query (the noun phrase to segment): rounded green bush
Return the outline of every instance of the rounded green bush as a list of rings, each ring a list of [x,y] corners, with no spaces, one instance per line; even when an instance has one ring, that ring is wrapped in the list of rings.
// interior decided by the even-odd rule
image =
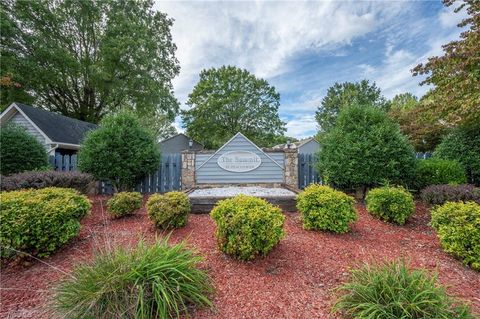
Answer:
[[[139,192],[121,192],[115,194],[112,198],[108,200],[107,205],[107,210],[113,218],[117,218],[131,214],[133,214],[136,210],[140,209],[142,205],[142,201],[143,197]]]
[[[401,187],[381,187],[369,191],[366,197],[366,207],[368,212],[379,219],[389,222],[393,222],[402,226],[415,211],[415,205],[413,197],[408,191]]]
[[[189,310],[192,305],[199,306],[213,306],[208,296],[214,291],[209,276],[202,270],[198,268],[202,258],[186,248],[184,243],[169,246],[166,239],[147,246],[141,241],[136,248],[127,249],[120,247],[102,252],[96,255],[92,262],[76,266],[72,274],[56,286],[53,303],[54,307],[62,318],[99,318],[106,319],[129,318],[178,318]]]
[[[235,258],[242,260],[252,260],[258,255],[267,255],[271,250],[284,236],[284,232],[283,228],[285,217],[280,208],[269,203],[265,200],[260,198],[242,195],[220,201],[216,205],[210,214],[217,226],[215,234],[218,246],[221,251]]]
[[[334,312],[341,313],[343,318],[363,318],[388,319],[399,318],[432,319],[474,319],[471,311],[467,305],[449,296],[442,286],[438,285],[436,275],[432,276],[423,270],[410,269],[402,260],[371,265],[366,264],[359,268],[352,270],[350,279],[337,289],[339,296],[333,308]]]
[[[146,205],[148,214],[156,226],[163,229],[172,228],[177,228],[185,226],[191,209],[191,207],[188,196],[184,193],[175,191],[173,192],[169,192],[165,194],[154,194],[149,197]]]
[[[89,200],[72,189],[54,188],[43,188],[45,189],[5,192],[1,193],[0,228],[0,244],[2,248],[2,257],[12,257],[19,251],[42,257],[49,255],[78,234],[80,227],[79,220],[87,214],[91,207]]]
[[[342,192],[333,189],[329,187],[316,184],[311,184],[302,192],[297,196],[297,208],[302,215],[303,223],[303,227],[308,230],[324,230],[339,233],[345,233],[349,231],[349,225],[357,219],[357,215],[354,206],[354,199]]]
[[[11,124],[1,128],[0,131],[0,143],[1,147],[0,158],[0,173],[3,175],[8,175],[23,172],[48,168],[48,160],[45,147],[33,136],[28,133],[23,127]]]
[[[422,189],[430,185],[451,184],[464,184],[467,180],[465,169],[458,161],[435,158],[430,158],[423,160],[418,160],[416,171],[416,181],[418,189]]]
[[[464,263],[470,265],[473,269],[480,270],[480,204],[473,202],[448,202],[445,204],[437,207],[431,211],[431,226],[436,230],[442,246],[444,250],[462,259]]]

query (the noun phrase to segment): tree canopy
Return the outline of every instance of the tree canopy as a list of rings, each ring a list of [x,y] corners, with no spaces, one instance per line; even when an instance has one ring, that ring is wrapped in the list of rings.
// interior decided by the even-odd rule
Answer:
[[[24,90],[35,98],[35,105],[81,120],[98,123],[104,115],[126,107],[135,110],[140,117],[149,117],[166,116],[172,121],[180,108],[173,94],[172,80],[179,72],[179,64],[175,56],[176,47],[172,41],[170,30],[173,21],[163,13],[153,10],[153,1],[115,0],[50,1],[44,0],[34,1],[6,0],[1,2],[1,19],[2,35],[1,52],[2,58],[0,77],[8,76]],[[1,105],[9,104],[11,97],[6,96]]]
[[[448,127],[438,121],[434,122],[429,121],[428,116],[425,110],[429,103],[429,99],[422,99],[419,101],[417,97],[410,93],[403,93],[395,96],[391,101],[391,106],[388,113],[391,118],[399,124],[403,134],[407,135],[410,141],[416,150],[420,152],[424,152],[433,151],[438,144],[445,133]]]
[[[343,189],[357,189],[362,188],[364,192],[366,188],[386,183],[404,184],[409,181],[414,171],[415,161],[414,152],[406,137],[401,133],[399,127],[388,117],[386,113],[373,106],[366,105],[352,105],[342,110],[334,127],[328,132],[323,135],[321,140],[322,148],[319,154],[318,165],[319,171],[328,183]]]
[[[428,62],[417,65],[413,70],[413,75],[428,75],[421,84],[429,84],[435,86],[425,95],[432,101],[425,110],[433,122],[440,120],[447,122],[453,125],[461,125],[480,121],[480,4],[479,0],[465,0],[455,9],[456,13],[464,8],[469,16],[458,25],[468,29],[460,34],[460,38],[443,46],[444,55],[440,56],[429,57]],[[458,0],[443,0],[446,6],[452,6]]]
[[[349,106],[354,104],[359,105],[369,105],[384,110],[388,110],[389,106],[388,100],[382,96],[380,88],[376,86],[375,82],[371,83],[367,80],[361,80],[363,81],[352,83],[353,82],[336,83],[328,89],[327,94],[322,101],[316,112],[316,119],[322,132],[326,132],[333,127],[340,111]]]
[[[210,149],[219,147],[239,131],[260,146],[269,146],[274,142],[286,131],[284,122],[280,120],[278,112],[280,97],[273,86],[269,85],[267,81],[256,77],[246,70],[231,66],[223,66],[223,67],[204,70],[200,73],[200,79],[189,96],[187,104],[192,108],[182,113],[182,119],[188,135]]]
[[[107,180],[111,182],[115,190],[125,190],[133,188],[139,180],[146,175],[153,172],[157,169],[160,162],[160,155],[158,146],[155,141],[153,134],[142,126],[135,115],[130,111],[122,111],[117,114],[108,115],[100,122],[100,127],[95,130],[88,133],[81,146],[78,157],[79,161],[78,166],[81,171],[90,173],[98,180]]]

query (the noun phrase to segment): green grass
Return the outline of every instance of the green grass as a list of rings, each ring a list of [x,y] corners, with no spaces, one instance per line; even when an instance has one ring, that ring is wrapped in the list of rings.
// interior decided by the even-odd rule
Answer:
[[[202,258],[186,248],[184,242],[170,246],[165,239],[148,246],[141,242],[133,249],[117,248],[102,252],[95,256],[93,262],[77,266],[73,271],[72,276],[62,281],[55,289],[53,304],[56,311],[64,318],[165,318],[178,317],[183,314],[188,314],[189,307],[196,306],[213,306],[208,296],[214,291],[210,279],[206,273],[197,267]]]
[[[338,288],[339,297],[333,308],[333,311],[342,314],[344,318],[371,319],[447,319],[474,318],[468,306],[447,295],[445,289],[437,283],[437,277],[430,275],[424,270],[418,270],[410,269],[402,260],[371,265],[366,264],[357,269],[351,271],[351,277],[349,281]]]

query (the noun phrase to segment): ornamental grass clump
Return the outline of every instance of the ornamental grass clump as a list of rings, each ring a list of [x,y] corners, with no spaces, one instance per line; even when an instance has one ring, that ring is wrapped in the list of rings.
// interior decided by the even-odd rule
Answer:
[[[75,267],[71,275],[57,285],[54,292],[53,306],[62,318],[97,318],[101,319],[132,318],[178,318],[182,315],[187,313],[192,306],[213,306],[208,296],[214,291],[208,274],[198,267],[203,258],[186,248],[184,242],[174,245],[169,245],[166,238],[148,246],[142,242],[130,249],[120,247],[101,252],[95,256],[93,261]]]
[[[465,264],[470,265],[473,269],[480,270],[480,204],[472,202],[448,202],[431,210],[431,225],[436,231],[444,250],[463,260]]]
[[[259,255],[266,256],[271,250],[284,236],[284,231],[283,229],[285,218],[280,208],[269,203],[263,199],[255,197],[243,195],[239,195],[233,198],[223,200],[218,202],[210,214],[217,226],[215,233],[218,247],[222,252],[240,260],[251,260]]]
[[[395,223],[401,225],[405,224],[405,223],[415,210],[415,206],[413,196],[408,191],[401,187],[381,187],[369,191],[368,195],[366,197],[366,207],[368,212],[372,215],[382,220]]]
[[[297,208],[302,215],[303,225],[304,229],[311,230],[324,230],[336,233],[345,233],[349,231],[349,225],[357,219],[357,214],[354,207],[354,199],[342,192],[333,189],[329,187],[316,184],[311,184],[302,192],[297,196]]]
[[[146,205],[148,214],[150,218],[158,228],[164,229],[171,228],[179,228],[186,225],[191,208],[188,196],[184,193],[175,191],[173,192],[169,192],[165,194],[154,194],[149,197]]]
[[[107,210],[110,215],[114,218],[120,218],[120,217],[132,214],[137,210],[141,208],[142,204],[142,199],[143,199],[142,195],[138,192],[121,192],[115,194],[112,198],[108,200],[107,205]]]
[[[341,313],[343,318],[373,319],[394,319],[398,318],[425,319],[460,319],[475,318],[467,305],[449,296],[443,287],[438,284],[436,275],[430,275],[424,270],[410,269],[402,260],[370,265],[366,264],[359,268],[351,271],[350,279],[337,289],[339,296],[333,308],[334,313]]]
[[[91,203],[85,196],[78,194],[74,189],[54,188],[37,189],[7,192],[1,193],[0,226],[0,235],[1,257],[6,258],[12,257],[21,252],[41,257],[48,256],[78,234],[80,229],[80,220],[91,210]]]

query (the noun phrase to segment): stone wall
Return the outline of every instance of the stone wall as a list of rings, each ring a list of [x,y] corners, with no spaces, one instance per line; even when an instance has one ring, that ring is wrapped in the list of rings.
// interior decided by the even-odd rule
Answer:
[[[296,148],[294,149],[284,149],[285,156],[284,165],[284,184],[289,187],[296,189],[298,188],[298,152]]]
[[[195,160],[196,152],[193,150],[187,150],[182,152],[182,163],[181,178],[182,190],[190,189],[195,187]]]

